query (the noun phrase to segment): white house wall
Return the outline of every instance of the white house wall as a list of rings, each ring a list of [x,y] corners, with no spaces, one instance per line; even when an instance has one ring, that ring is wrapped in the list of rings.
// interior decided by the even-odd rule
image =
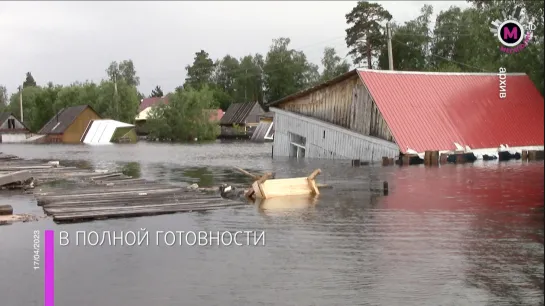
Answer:
[[[305,153],[305,158],[340,159],[357,159],[365,161],[380,161],[384,156],[393,158],[399,155],[399,148],[395,143],[373,137],[365,136],[341,127],[323,121],[289,112],[277,108],[271,107],[271,109],[275,114],[274,122],[275,124],[275,129],[273,157],[290,156],[290,133],[296,134],[306,138]]]
[[[151,107],[152,106],[148,107],[143,110],[136,116],[135,120],[147,120],[147,119],[149,115],[150,110],[151,112]]]
[[[6,133],[2,133],[0,136],[1,141],[0,142],[3,143],[17,143],[26,142],[28,137],[27,134],[23,133],[16,133],[10,134]]]

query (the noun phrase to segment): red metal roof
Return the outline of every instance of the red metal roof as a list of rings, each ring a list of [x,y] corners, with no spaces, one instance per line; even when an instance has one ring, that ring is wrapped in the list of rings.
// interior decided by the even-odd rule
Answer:
[[[358,70],[361,79],[368,89],[384,118],[401,152],[406,153],[408,147],[421,153],[427,150],[455,150],[454,142],[463,146],[467,145],[473,149],[498,147],[502,144],[506,144],[510,147],[523,146],[542,146],[544,142],[544,99],[526,74],[507,75],[506,88],[507,97],[502,100],[499,96],[499,76],[494,74],[468,74]]]
[[[139,107],[139,113],[148,107],[152,106],[162,101],[166,104],[168,104],[168,100],[167,96],[163,96],[165,97],[155,97],[142,99],[142,100]]]

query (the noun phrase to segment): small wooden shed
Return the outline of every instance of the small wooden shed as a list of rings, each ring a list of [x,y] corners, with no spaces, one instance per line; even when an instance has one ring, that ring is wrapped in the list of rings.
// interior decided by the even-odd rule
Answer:
[[[220,137],[226,138],[237,137],[251,137],[254,131],[259,124],[260,118],[265,112],[258,102],[248,102],[246,103],[237,103],[231,104],[223,116],[220,121],[221,131]]]
[[[95,110],[88,105],[80,105],[65,108],[60,110],[53,118],[43,126],[39,133],[46,135],[46,142],[51,143],[72,143],[70,144],[81,143],[82,136],[83,136],[91,120],[97,120],[101,118]]]

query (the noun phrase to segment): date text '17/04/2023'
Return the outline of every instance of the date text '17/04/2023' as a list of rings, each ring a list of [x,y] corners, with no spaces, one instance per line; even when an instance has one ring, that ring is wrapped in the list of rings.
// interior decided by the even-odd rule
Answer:
[[[33,235],[33,266],[34,270],[39,270],[40,266],[40,231],[38,230],[34,230]]]

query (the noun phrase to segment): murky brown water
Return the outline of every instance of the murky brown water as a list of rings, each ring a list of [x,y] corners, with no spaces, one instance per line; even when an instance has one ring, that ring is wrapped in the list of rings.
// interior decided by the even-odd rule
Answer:
[[[126,231],[146,228],[152,236],[157,231],[186,231],[265,230],[266,246],[115,246],[89,247],[70,245],[56,248],[56,306],[179,305],[422,305],[543,305],[544,241],[543,207],[544,195],[544,164],[515,162],[499,164],[494,162],[460,166],[445,166],[440,169],[419,167],[371,167],[351,168],[349,163],[322,161],[271,160],[271,144],[217,144],[189,146],[140,143],[136,145],[97,147],[75,146],[28,146],[0,145],[0,151],[29,158],[68,159],[88,166],[119,168],[143,176],[181,184],[196,182],[201,185],[216,185],[222,182],[244,182],[244,177],[229,168],[237,166],[256,171],[275,171],[278,177],[305,176],[318,167],[324,171],[318,182],[333,185],[334,189],[324,189],[316,205],[262,210],[253,206],[202,213],[194,213],[102,221],[68,225],[55,225],[49,220],[0,227],[0,306],[43,305],[43,274],[32,270],[32,230],[37,229],[68,230],[72,235],[77,231]],[[0,196],[0,201],[12,203],[16,209],[31,210],[37,209],[29,198]],[[390,184],[390,196],[378,197],[369,193],[369,186],[385,178]]]

